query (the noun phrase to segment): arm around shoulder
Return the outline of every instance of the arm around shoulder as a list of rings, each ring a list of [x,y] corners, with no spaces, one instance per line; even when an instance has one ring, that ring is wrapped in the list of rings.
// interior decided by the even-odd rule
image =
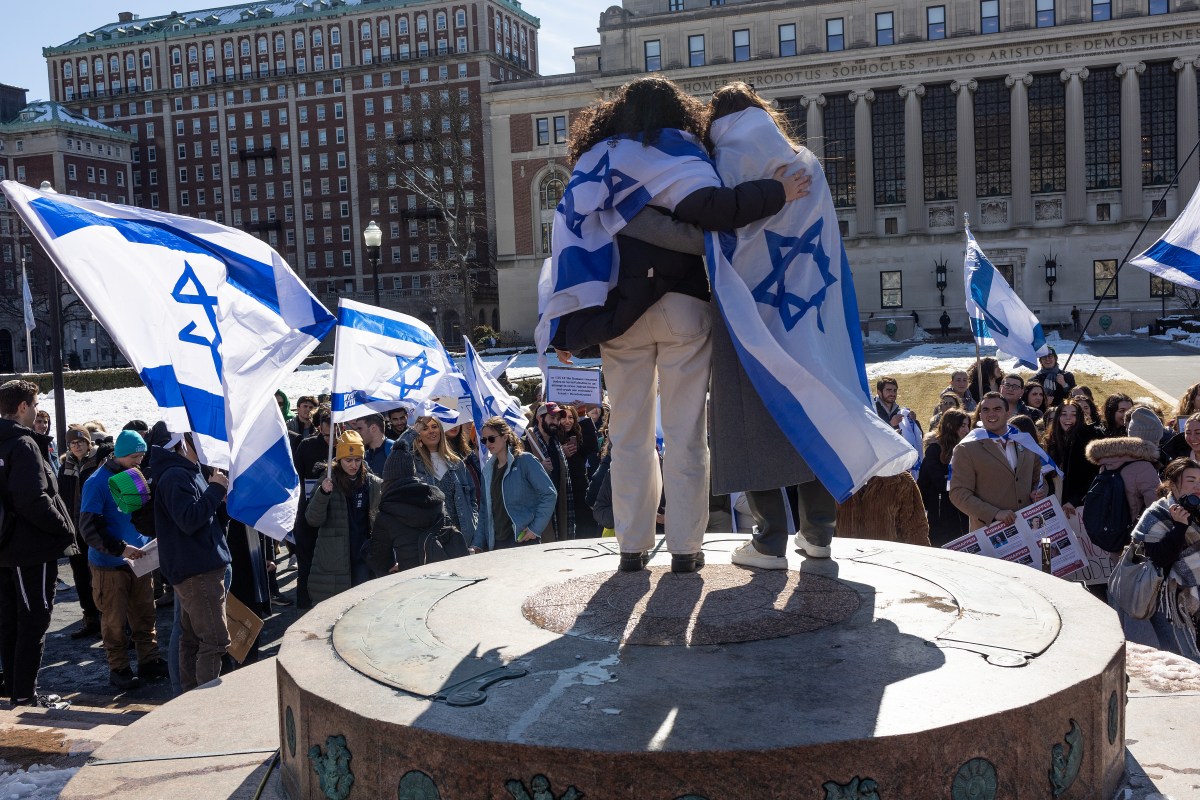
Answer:
[[[778,213],[783,208],[785,201],[785,192],[782,182],[769,178],[744,182],[732,188],[712,187],[698,190],[688,195],[676,206],[675,216],[685,222],[693,223],[707,230],[732,230]]]

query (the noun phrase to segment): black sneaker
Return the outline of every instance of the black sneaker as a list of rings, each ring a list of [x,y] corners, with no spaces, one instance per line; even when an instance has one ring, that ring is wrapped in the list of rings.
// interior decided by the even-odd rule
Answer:
[[[690,573],[695,572],[702,568],[705,564],[704,554],[701,552],[690,554],[672,554],[672,560],[671,571],[674,573]]]
[[[618,570],[622,572],[636,572],[645,569],[650,557],[647,552],[621,552]]]
[[[292,601],[281,594],[274,594],[271,598],[272,605],[277,605],[283,607],[289,607],[293,605],[293,601]]]
[[[139,688],[141,684],[140,680],[129,667],[119,670],[110,671],[109,681],[112,686],[125,691]]]
[[[144,681],[155,680],[169,677],[169,671],[167,663],[162,658],[149,661],[145,664],[139,664],[137,676],[140,680]]]

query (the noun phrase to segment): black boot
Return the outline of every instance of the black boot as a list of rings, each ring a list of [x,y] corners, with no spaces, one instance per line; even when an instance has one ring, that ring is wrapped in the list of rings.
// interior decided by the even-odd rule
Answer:
[[[132,690],[140,687],[141,682],[129,667],[123,669],[110,671],[110,676],[109,681],[112,686],[122,690]]]
[[[704,554],[700,552],[689,554],[672,554],[672,560],[671,571],[674,573],[691,573],[700,570],[705,564]]]
[[[618,570],[622,572],[635,572],[644,570],[650,558],[648,552],[623,552],[620,553],[620,561]]]
[[[98,637],[101,632],[100,622],[98,617],[94,616],[85,616],[83,620],[83,624],[81,628],[69,635],[72,640],[78,640],[88,638]]]

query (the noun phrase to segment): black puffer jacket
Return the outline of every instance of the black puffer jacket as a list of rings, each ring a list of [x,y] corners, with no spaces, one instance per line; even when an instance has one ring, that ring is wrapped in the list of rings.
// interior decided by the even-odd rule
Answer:
[[[445,523],[444,493],[435,486],[414,479],[389,481],[385,487],[369,542],[367,562],[376,575],[386,575],[394,564],[398,564],[400,570],[410,569],[426,562],[420,550],[420,543],[423,535],[435,530],[440,531]]]
[[[703,257],[660,246],[631,236],[618,234],[616,240],[620,263],[617,282],[603,306],[574,312],[561,318],[553,340],[554,347],[579,354],[623,334],[656,302],[671,291],[708,301],[711,296]],[[690,193],[676,207],[672,218],[707,230],[731,230],[775,214],[783,208],[785,197],[783,184],[773,178],[743,182],[734,188],[706,188]],[[639,217],[659,210],[649,207]]]
[[[74,529],[67,506],[59,494],[57,480],[49,461],[50,437],[42,435],[9,419],[0,419],[0,501],[14,518],[4,541],[0,543],[0,567],[31,566],[56,560],[65,554],[75,554]]]

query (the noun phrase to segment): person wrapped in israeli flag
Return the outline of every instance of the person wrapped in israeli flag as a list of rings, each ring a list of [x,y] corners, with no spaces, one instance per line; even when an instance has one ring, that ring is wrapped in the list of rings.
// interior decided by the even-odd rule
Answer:
[[[468,338],[464,336],[466,354],[464,376],[468,394],[460,403],[460,414],[464,405],[468,405],[477,432],[481,431],[486,420],[495,416],[501,417],[514,431],[518,437],[522,436],[528,423],[518,400],[507,393],[482,360]],[[479,443],[481,464],[487,460],[488,454],[481,439]]]
[[[997,439],[1007,441],[1011,441],[1017,445],[1026,449],[1038,456],[1040,463],[1040,472],[1044,475],[1054,472],[1062,479],[1063,475],[1062,470],[1030,434],[1021,431],[1013,425],[1009,425],[1006,433],[1002,436],[988,431],[981,427],[973,428],[960,440],[960,444],[970,442],[989,439]]]
[[[274,400],[274,391],[333,327],[334,319],[272,248],[249,234],[208,221],[35,190],[7,180],[0,187],[76,293],[129,360],[156,401],[171,432],[191,431],[203,464],[229,471],[231,484],[226,506],[232,517],[280,540],[292,530],[301,485],[292,461],[285,423]]]
[[[1026,368],[1038,370],[1038,357],[1048,354],[1049,348],[1039,321],[1011,288],[981,249],[970,230],[969,223],[965,223],[966,247],[964,263],[964,280],[967,312],[976,344],[981,347],[993,345],[1003,352],[1013,356]]]
[[[1173,283],[1200,290],[1200,190],[1194,192],[1187,205],[1168,229],[1157,241],[1139,255],[1131,259],[1129,263]]]
[[[741,364],[777,426],[833,498],[842,502],[875,475],[896,475],[914,465],[918,453],[875,413],[868,388],[853,278],[839,232],[836,213],[823,170],[816,157],[804,147],[797,152],[766,109],[751,107],[716,119],[710,130],[718,172],[726,185],[770,174],[780,166],[807,172],[813,179],[808,199],[788,204],[773,217],[739,228],[734,233],[708,234],[707,253],[713,294]]]
[[[338,308],[331,399],[332,421],[343,422],[374,413],[386,414],[401,404],[413,407],[417,416],[430,415],[437,407],[442,410],[436,415],[445,422],[452,410],[433,402],[433,398],[446,396],[456,398],[464,392],[462,375],[438,339],[424,322],[412,316],[342,298]]]

